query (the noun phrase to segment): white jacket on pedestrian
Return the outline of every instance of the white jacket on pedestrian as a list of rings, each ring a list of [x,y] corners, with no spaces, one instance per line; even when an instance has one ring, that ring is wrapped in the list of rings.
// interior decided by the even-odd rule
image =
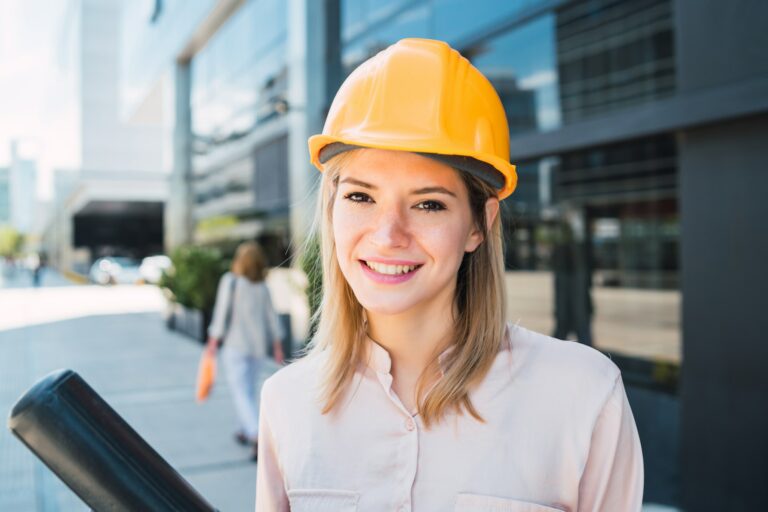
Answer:
[[[264,282],[253,282],[244,277],[228,272],[220,279],[211,323],[208,330],[208,336],[219,339],[226,334],[224,343],[227,348],[234,349],[243,354],[255,357],[267,357],[267,346],[277,339],[284,339],[284,333],[273,306],[269,290]],[[234,301],[228,331],[226,327],[227,313],[232,299]],[[232,279],[236,281],[232,290]]]

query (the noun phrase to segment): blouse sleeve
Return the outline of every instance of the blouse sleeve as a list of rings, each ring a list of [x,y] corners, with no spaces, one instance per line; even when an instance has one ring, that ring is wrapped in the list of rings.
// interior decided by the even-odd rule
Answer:
[[[285,488],[284,479],[277,455],[277,448],[269,419],[273,411],[269,394],[269,380],[267,380],[262,387],[259,423],[258,460],[257,469],[256,498],[256,512],[288,512],[290,508]]]
[[[219,281],[211,322],[208,328],[208,336],[219,339],[223,336],[226,313],[229,307],[230,295],[229,290],[230,282],[233,277],[231,273],[228,272],[223,275]]]
[[[579,512],[640,512],[642,504],[644,474],[642,454],[639,438],[633,416],[627,400],[621,377],[619,376],[596,422],[593,432],[588,457],[579,487]]]

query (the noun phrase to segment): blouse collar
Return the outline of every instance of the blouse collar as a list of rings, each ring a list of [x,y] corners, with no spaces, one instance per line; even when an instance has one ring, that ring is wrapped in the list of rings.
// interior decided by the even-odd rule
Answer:
[[[368,349],[368,366],[379,375],[389,375],[391,372],[392,361],[388,351],[366,334],[364,339]],[[438,357],[438,361],[441,373],[444,375],[447,370],[448,357],[455,348],[455,345],[451,345],[444,350]],[[509,326],[505,326],[505,333],[500,347],[499,352],[511,349]]]

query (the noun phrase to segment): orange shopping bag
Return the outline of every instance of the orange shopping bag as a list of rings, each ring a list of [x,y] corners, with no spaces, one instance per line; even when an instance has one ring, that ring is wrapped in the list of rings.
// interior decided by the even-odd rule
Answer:
[[[209,395],[215,381],[216,367],[216,359],[214,354],[207,350],[205,350],[202,355],[199,363],[196,387],[196,398],[198,402],[202,402],[206,400]]]

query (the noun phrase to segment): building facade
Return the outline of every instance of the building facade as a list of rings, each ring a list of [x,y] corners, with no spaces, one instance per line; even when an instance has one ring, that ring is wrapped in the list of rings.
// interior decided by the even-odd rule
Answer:
[[[168,145],[174,155],[171,195],[167,210],[166,246],[171,247],[185,242],[231,248],[243,239],[258,239],[264,246],[273,265],[291,258],[290,243],[300,243],[313,204],[309,192],[315,176],[305,158],[299,158],[298,144],[305,144],[309,126],[318,129],[325,95],[317,92],[317,82],[307,85],[308,65],[317,68],[311,76],[324,75],[324,9],[322,3],[293,0],[289,2],[273,0],[247,1],[221,0],[190,3],[179,1],[154,2],[149,10],[138,4],[124,4],[123,25],[124,107],[130,112],[140,109],[155,89],[165,88],[164,98],[175,114],[165,128],[174,134]]]
[[[405,36],[444,39],[470,59],[495,85],[510,121],[511,161],[518,166],[519,188],[503,205],[510,319],[533,329],[590,344],[612,355],[622,368],[643,439],[646,462],[646,500],[696,510],[750,509],[766,500],[766,444],[757,441],[768,428],[768,413],[760,412],[758,391],[768,388],[760,363],[768,347],[762,340],[768,327],[759,309],[767,283],[768,241],[760,222],[768,213],[760,191],[768,176],[764,171],[768,125],[768,41],[763,25],[768,13],[763,2],[729,3],[712,0],[387,0],[373,3],[356,0],[213,0],[190,3],[170,0],[124,6],[125,107],[138,112],[159,88],[170,92],[173,114],[164,131],[172,133],[173,173],[165,241],[224,245],[255,237],[267,245],[273,265],[284,261],[302,241],[313,209],[309,193],[318,174],[307,163],[306,138],[321,129],[324,114],[341,80],[367,58]]]

